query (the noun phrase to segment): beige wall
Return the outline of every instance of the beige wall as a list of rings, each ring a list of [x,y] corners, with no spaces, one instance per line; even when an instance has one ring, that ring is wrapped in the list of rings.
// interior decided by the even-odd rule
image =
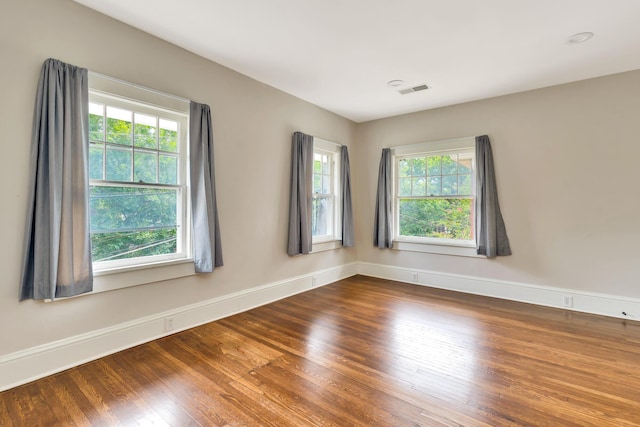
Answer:
[[[617,75],[365,123],[358,126],[357,181],[361,184],[355,193],[359,212],[357,230],[359,261],[467,275],[639,298],[640,294],[640,166],[640,70]],[[500,202],[513,252],[512,256],[492,260],[383,250],[372,247],[373,209],[380,151],[383,147],[482,134],[488,134],[492,140]]]
[[[343,249],[294,258],[286,256],[288,186],[290,171],[290,143],[292,131],[298,130],[348,145],[355,159],[356,127],[354,123],[220,66],[90,10],[69,0],[22,0],[12,2],[4,1],[0,18],[0,52],[3,62],[0,72],[0,121],[2,152],[0,159],[0,193],[3,199],[0,256],[0,317],[2,321],[0,336],[0,355],[124,322],[260,285],[355,261],[355,249]],[[212,274],[152,284],[47,304],[32,301],[18,302],[18,294],[28,185],[31,127],[36,86],[42,62],[49,56],[102,73],[211,105],[213,114],[218,198],[225,266]]]

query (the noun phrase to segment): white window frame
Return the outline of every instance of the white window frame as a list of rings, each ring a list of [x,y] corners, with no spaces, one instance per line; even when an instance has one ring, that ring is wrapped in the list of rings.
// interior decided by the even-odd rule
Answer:
[[[178,211],[181,237],[177,245],[177,253],[112,261],[94,262],[94,293],[106,291],[187,276],[195,274],[191,249],[191,210],[189,183],[188,145],[189,102],[173,96],[90,72],[89,77],[89,102],[96,102],[141,113],[159,116],[179,122],[179,146],[178,168],[179,180],[178,185],[150,184],[146,187],[175,188],[181,196]],[[104,185],[115,184],[124,186],[127,182],[91,180],[89,185]]]
[[[341,209],[342,210],[340,193],[341,189],[340,184],[340,145],[320,138],[314,137],[313,146],[314,154],[329,155],[331,171],[331,194],[333,198],[333,233],[321,236],[312,236],[312,252],[317,252],[335,249],[341,247],[342,232]],[[316,195],[312,193],[312,198]]]
[[[430,237],[404,236],[399,235],[399,204],[400,198],[397,192],[399,180],[399,173],[397,166],[399,159],[424,155],[439,155],[472,151],[474,153],[472,181],[472,190],[473,198],[472,205],[475,205],[476,164],[475,137],[467,137],[448,140],[435,141],[401,146],[392,149],[392,176],[393,183],[392,187],[393,241],[393,249],[407,251],[474,257],[484,257],[476,254],[476,240],[461,240]]]

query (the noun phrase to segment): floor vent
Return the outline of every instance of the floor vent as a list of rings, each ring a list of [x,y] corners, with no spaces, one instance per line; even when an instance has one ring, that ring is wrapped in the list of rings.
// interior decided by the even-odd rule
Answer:
[[[405,95],[407,94],[425,90],[429,89],[429,86],[425,84],[421,84],[423,85],[419,85],[403,89],[398,90],[398,91],[401,95]]]

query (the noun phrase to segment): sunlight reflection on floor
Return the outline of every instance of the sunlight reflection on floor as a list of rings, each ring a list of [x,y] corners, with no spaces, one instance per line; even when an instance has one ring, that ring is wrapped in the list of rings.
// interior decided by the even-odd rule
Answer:
[[[389,358],[388,373],[393,376],[404,379],[419,389],[436,394],[453,394],[459,399],[467,400],[473,391],[474,376],[480,367],[476,355],[475,345],[481,330],[476,322],[462,316],[441,318],[438,313],[430,314],[427,310],[408,307],[404,304],[400,310],[394,310],[388,342],[386,349],[395,356]],[[466,337],[462,343],[460,331],[464,331]]]

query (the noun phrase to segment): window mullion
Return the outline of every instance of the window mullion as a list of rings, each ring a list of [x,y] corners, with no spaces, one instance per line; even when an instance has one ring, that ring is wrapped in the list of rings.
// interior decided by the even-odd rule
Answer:
[[[156,115],[155,120],[155,146],[156,152],[155,150],[156,170],[156,182],[160,183],[160,162],[159,160],[160,156],[159,147],[160,149],[159,142],[159,119]]]
[[[103,158],[103,168],[102,175],[103,179],[105,179],[107,175],[106,174],[107,163],[106,146],[106,137],[107,125],[106,108],[106,104],[102,104],[103,114],[102,144]]]
[[[136,122],[135,118],[135,114],[132,110],[131,115],[131,128],[130,132],[131,144],[131,175],[130,179],[133,183],[136,175],[136,169],[135,165],[136,161],[136,156],[135,137],[135,128]]]

